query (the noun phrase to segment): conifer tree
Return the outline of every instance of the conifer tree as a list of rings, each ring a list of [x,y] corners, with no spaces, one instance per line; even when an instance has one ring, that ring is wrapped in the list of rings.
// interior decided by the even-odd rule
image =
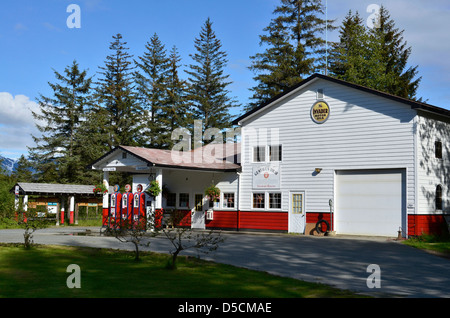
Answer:
[[[40,95],[38,101],[40,108],[40,113],[32,112],[35,119],[42,124],[36,125],[42,136],[32,136],[37,146],[29,148],[30,156],[33,167],[36,171],[36,175],[37,181],[42,182],[74,183],[78,181],[78,176],[81,172],[77,168],[77,154],[75,150],[77,146],[76,135],[87,108],[91,102],[91,87],[92,79],[87,77],[87,71],[80,71],[77,61],[73,61],[72,65],[65,68],[64,75],[54,71],[58,83],[48,83],[53,91],[53,97],[47,97]]]
[[[211,128],[216,128],[221,129],[230,126],[231,118],[230,109],[237,106],[236,102],[229,96],[230,92],[226,89],[231,83],[228,79],[230,75],[225,75],[224,71],[227,64],[227,54],[223,51],[221,42],[216,36],[212,28],[212,21],[208,18],[202,28],[198,38],[195,39],[195,45],[196,53],[190,55],[195,64],[190,64],[189,68],[186,72],[189,76],[189,92],[188,97],[189,101],[192,106],[194,118],[202,120],[204,130]]]
[[[165,98],[165,82],[169,68],[169,61],[166,55],[166,51],[156,32],[145,46],[146,50],[143,56],[139,57],[135,63],[139,69],[135,74],[135,79],[137,87],[138,99],[141,106],[145,112],[144,118],[147,118],[144,128],[142,132],[140,144],[147,147],[154,148],[161,148],[165,145],[161,138],[164,129],[161,122],[161,117],[165,116],[162,112],[163,102]]]
[[[379,89],[397,96],[413,99],[417,99],[416,94],[421,78],[416,78],[418,73],[417,66],[408,66],[408,60],[412,51],[411,47],[407,47],[407,43],[403,37],[404,30],[399,30],[395,25],[395,21],[391,18],[387,9],[383,6],[380,7],[379,15],[378,28],[372,28],[369,32],[373,38],[373,41],[377,44],[379,60],[384,69],[381,77],[383,85]]]
[[[334,44],[330,59],[330,75],[334,77],[401,97],[413,99],[417,99],[416,93],[421,79],[416,77],[418,73],[417,66],[408,66],[408,60],[412,50],[403,39],[403,31],[397,29],[386,8],[381,6],[376,26],[371,29],[366,26],[357,12],[353,15],[351,10],[344,20],[340,30],[340,38],[338,43]]]
[[[325,69],[325,40],[322,36],[326,29],[333,30],[332,21],[325,21],[322,17],[324,13],[324,7],[321,0],[281,0],[281,4],[272,12],[276,16],[264,30],[268,34],[260,35],[260,46],[267,46],[264,52],[251,56],[252,64],[249,68],[256,74],[254,78],[258,85],[250,89],[253,91],[252,102],[245,107],[247,111],[254,108],[299,82],[314,73]]]
[[[171,149],[174,143],[175,142],[171,139],[172,133],[176,128],[187,128],[192,126],[193,120],[192,114],[187,101],[187,82],[179,77],[179,73],[181,58],[176,47],[174,46],[171,51],[169,57],[169,66],[165,81],[165,90],[164,99],[162,105],[160,120],[163,128],[161,135],[162,148]]]
[[[141,110],[137,102],[136,93],[134,87],[134,65],[132,61],[132,57],[128,52],[127,43],[122,40],[122,34],[113,35],[113,40],[110,45],[111,54],[106,57],[105,65],[99,68],[101,77],[98,82],[96,96],[99,103],[106,111],[108,119],[107,129],[109,148],[111,149],[119,145],[126,145],[130,146],[137,145],[137,140],[140,133],[141,125],[140,118],[141,114]]]

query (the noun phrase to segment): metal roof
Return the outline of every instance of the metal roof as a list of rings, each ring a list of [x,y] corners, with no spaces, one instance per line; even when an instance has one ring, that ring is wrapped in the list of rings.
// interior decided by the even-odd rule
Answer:
[[[226,143],[222,144],[212,144],[205,146],[186,152],[184,157],[182,152],[167,150],[127,146],[121,145],[102,156],[89,166],[94,169],[101,169],[108,161],[113,154],[118,151],[124,151],[131,154],[145,163],[149,166],[188,169],[210,171],[217,171],[228,172],[240,170],[239,160],[240,152],[240,143]],[[178,157],[181,162],[176,162]]]
[[[9,191],[15,194],[15,187],[19,185],[19,195],[48,195],[52,194],[54,195],[58,194],[63,195],[95,195],[93,191],[95,185],[83,185],[61,184],[39,183],[31,183],[19,182]]]

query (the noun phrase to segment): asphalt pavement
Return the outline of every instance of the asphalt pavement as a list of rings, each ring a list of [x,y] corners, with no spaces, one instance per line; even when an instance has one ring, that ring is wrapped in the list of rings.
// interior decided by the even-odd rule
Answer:
[[[407,246],[391,238],[377,237],[351,237],[341,236],[319,237],[283,234],[227,232],[221,232],[225,240],[214,253],[200,257],[213,261],[261,271],[311,282],[316,282],[373,296],[383,297],[450,298],[450,260]],[[39,244],[49,244],[121,249],[133,249],[132,243],[122,243],[113,237],[99,236],[100,228],[64,227],[55,227],[38,230],[34,233],[34,243]],[[162,237],[153,238],[149,248],[144,249],[156,252],[169,253],[172,249],[170,242]],[[23,230],[10,229],[12,230],[0,230],[0,242],[23,242]],[[180,255],[198,256],[196,250],[187,250]],[[88,228],[93,235],[84,235]]]

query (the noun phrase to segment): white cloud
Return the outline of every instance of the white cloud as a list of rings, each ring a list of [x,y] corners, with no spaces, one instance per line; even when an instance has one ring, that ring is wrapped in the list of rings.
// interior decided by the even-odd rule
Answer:
[[[16,158],[23,154],[28,154],[27,146],[33,146],[35,145],[31,135],[39,136],[39,132],[36,127],[34,119],[32,115],[32,110],[39,113],[39,105],[35,102],[31,100],[26,96],[22,95],[18,95],[14,96],[7,92],[0,92],[0,153],[3,155],[9,154],[10,158]]]

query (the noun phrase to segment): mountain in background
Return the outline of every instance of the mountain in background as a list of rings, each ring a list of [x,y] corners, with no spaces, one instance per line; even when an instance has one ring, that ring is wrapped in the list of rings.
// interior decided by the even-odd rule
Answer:
[[[0,155],[0,166],[1,170],[5,170],[7,175],[9,175],[17,169],[18,164],[18,160],[16,160],[4,157]]]

